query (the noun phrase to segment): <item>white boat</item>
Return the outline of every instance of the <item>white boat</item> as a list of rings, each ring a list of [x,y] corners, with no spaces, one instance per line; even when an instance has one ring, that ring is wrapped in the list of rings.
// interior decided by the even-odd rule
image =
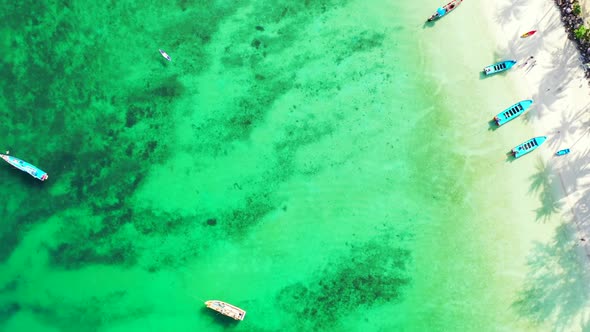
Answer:
[[[244,319],[246,311],[228,303],[222,301],[216,300],[210,300],[205,302],[205,305],[209,308],[218,312],[224,315],[240,321]]]
[[[171,61],[171,57],[164,51],[161,49],[159,49],[160,54],[166,59],[169,61]]]

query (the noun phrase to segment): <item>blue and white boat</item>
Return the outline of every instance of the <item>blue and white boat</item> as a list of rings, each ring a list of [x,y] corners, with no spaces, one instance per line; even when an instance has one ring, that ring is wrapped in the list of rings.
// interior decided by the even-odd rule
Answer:
[[[562,156],[570,153],[570,149],[568,148],[564,149],[563,149],[556,152],[557,157],[558,156]]]
[[[497,125],[500,126],[521,115],[533,104],[533,100],[524,100],[517,103],[509,107],[495,116],[494,119]]]
[[[545,136],[539,136],[541,137],[536,137],[529,140],[528,140],[512,149],[512,153],[515,158],[518,158],[534,150],[540,146],[540,145],[546,141],[547,137]]]
[[[516,60],[504,60],[506,61],[501,61],[492,65],[490,65],[484,68],[483,71],[485,75],[490,75],[501,72],[507,70],[511,68],[516,64]]]
[[[25,172],[38,179],[44,182],[48,178],[48,174],[35,166],[20,159],[4,154],[0,154],[0,158],[4,159],[7,162],[18,169]]]

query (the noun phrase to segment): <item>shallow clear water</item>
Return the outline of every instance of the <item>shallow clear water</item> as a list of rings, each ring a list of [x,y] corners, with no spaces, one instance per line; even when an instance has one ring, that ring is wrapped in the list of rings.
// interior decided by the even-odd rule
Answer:
[[[492,185],[480,175],[507,167],[503,154],[509,146],[486,147],[494,140],[486,122],[493,114],[472,121],[473,113],[457,120],[457,110],[467,98],[453,86],[462,83],[467,92],[476,90],[474,83],[501,90],[502,82],[480,81],[472,62],[446,56],[454,44],[432,45],[446,31],[460,31],[461,14],[476,11],[465,7],[431,27],[421,25],[437,4],[429,0],[419,3],[312,0],[308,1],[106,2],[33,2],[3,5],[2,43],[7,52],[2,61],[0,128],[5,149],[50,173],[44,184],[5,165],[0,171],[3,222],[0,227],[0,328],[9,331],[212,331],[228,329],[239,331],[341,331],[496,330],[513,327],[520,314],[509,306],[517,281],[506,288],[498,274],[497,243],[487,237],[494,228],[503,229],[492,238],[511,232],[491,222],[482,198]],[[248,310],[246,319],[238,324],[203,308],[204,300],[222,299]],[[458,35],[456,43],[475,39],[474,31]],[[439,65],[440,61],[460,67],[463,75]],[[169,53],[171,63],[159,55],[159,47]]]

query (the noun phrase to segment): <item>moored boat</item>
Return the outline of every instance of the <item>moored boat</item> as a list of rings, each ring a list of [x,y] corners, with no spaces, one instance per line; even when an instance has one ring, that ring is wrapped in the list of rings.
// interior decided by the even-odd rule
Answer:
[[[164,51],[161,49],[159,49],[160,54],[166,59],[169,61],[171,61],[171,57]]]
[[[7,162],[16,168],[27,173],[36,178],[42,181],[44,181],[48,178],[48,174],[35,166],[18,158],[13,157],[6,154],[0,154],[0,158],[4,159]]]
[[[427,22],[430,22],[440,18],[441,17],[447,14],[453,10],[460,4],[461,4],[463,0],[454,0],[450,2],[443,6],[438,8],[436,12],[427,19]]]
[[[532,104],[534,100],[528,100],[524,100],[517,103],[509,107],[495,116],[494,119],[497,125],[500,126],[510,121],[524,113]]]
[[[243,320],[245,316],[246,311],[228,303],[222,301],[216,300],[210,300],[205,302],[205,305],[209,308],[218,312],[224,315],[232,318],[236,320]]]
[[[485,75],[489,75],[504,71],[509,69],[513,67],[516,62],[515,60],[504,60],[506,61],[501,61],[492,65],[486,66],[483,70],[483,71]]]
[[[568,148],[564,149],[563,149],[556,152],[557,157],[558,156],[562,156],[570,153],[570,149]]]
[[[547,138],[546,136],[539,136],[528,140],[512,149],[512,153],[515,158],[518,158],[534,150],[540,146]]]

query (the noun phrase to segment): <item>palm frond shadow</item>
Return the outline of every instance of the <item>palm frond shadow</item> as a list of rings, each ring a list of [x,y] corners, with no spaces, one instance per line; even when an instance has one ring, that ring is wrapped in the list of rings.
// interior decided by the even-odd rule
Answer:
[[[495,18],[495,22],[501,25],[505,25],[519,17],[521,17],[525,10],[526,0],[515,0],[513,1],[508,1],[504,6],[500,7]]]
[[[563,203],[556,199],[553,189],[557,185],[559,180],[556,176],[555,173],[550,165],[545,165],[540,157],[537,161],[536,169],[536,173],[530,176],[531,184],[529,188],[529,193],[533,194],[538,192],[541,206],[535,210],[536,217],[536,221],[547,221],[552,216],[560,212],[563,205]]]
[[[573,115],[571,117],[568,124],[567,122],[561,124],[559,131],[565,135],[564,139],[567,137],[577,138],[573,135],[579,135],[579,128],[584,133],[579,137],[576,140],[573,144],[574,145],[585,135],[589,134],[590,124],[586,122],[584,124],[583,119],[587,114],[587,106],[571,114]],[[586,130],[584,131],[584,127]]]
[[[576,223],[582,227],[586,227],[590,221],[590,188],[585,188],[584,193],[583,191],[582,197],[575,202],[572,211],[576,218]]]
[[[548,144],[554,149],[560,149],[570,136],[575,134],[580,127],[580,119],[584,114],[585,106],[583,109],[574,112],[568,111],[565,109],[561,109],[560,120],[559,125],[548,140]]]
[[[541,206],[535,210],[536,218],[537,221],[541,221],[545,222],[548,221],[551,216],[559,213],[562,209],[564,204],[554,198],[553,194],[549,191],[544,190],[541,193],[539,198],[541,202]]]
[[[539,115],[534,113],[538,113],[540,112],[537,107],[536,109],[534,103],[532,109],[526,112],[522,117],[522,121],[527,124],[531,122],[533,118],[539,117]]]
[[[517,65],[508,71],[507,71],[503,73],[507,73],[513,71],[517,68],[518,68],[519,63],[523,61],[522,59],[523,57],[517,55],[517,49],[518,47],[513,43],[509,43],[505,46],[499,46],[495,52],[494,53],[494,59],[507,60],[511,59],[517,61]],[[500,60],[494,60],[496,61],[494,62],[498,61]]]
[[[590,189],[590,183],[586,183],[580,184],[580,180],[590,175],[590,167],[588,163],[590,159],[590,147],[583,151],[577,150],[572,154],[562,157],[567,159],[564,159],[560,167],[556,169],[557,172],[572,180],[562,183],[564,192],[569,194],[579,190],[585,190]],[[575,145],[570,148],[575,148]]]
[[[552,176],[551,172],[552,172],[551,168],[545,165],[541,159],[538,159],[535,168],[536,172],[528,178],[532,180],[531,184],[529,188],[529,193],[535,193],[539,191],[544,189],[550,182],[550,177]]]
[[[499,48],[495,55],[500,58],[511,57],[520,62],[532,55],[538,54],[545,46],[543,39],[530,40],[524,38],[520,38],[521,34],[532,28],[525,28],[521,31],[515,30],[510,37],[513,42],[508,43],[505,47]],[[518,0],[513,2],[508,2],[498,10],[495,20],[498,24],[505,25],[514,21],[520,21],[521,17],[526,16],[526,0]],[[554,30],[562,27],[559,15],[549,8],[540,20],[544,20],[549,15],[550,22],[541,33],[548,33]],[[530,38],[540,38],[539,33],[535,36]]]
[[[566,40],[563,48],[552,53],[550,63],[543,65],[549,69],[541,80],[537,91],[533,96],[536,106],[539,111],[535,114],[539,117],[546,111],[560,111],[563,107],[557,103],[563,99],[564,94],[563,89],[574,79],[573,71],[579,61],[577,58],[577,51],[574,44]]]
[[[530,38],[536,38],[533,40],[529,40],[520,38],[520,33],[525,31],[514,32],[518,35],[513,37],[517,46],[514,51],[514,56],[520,58],[524,58],[531,55],[536,56],[545,46],[544,40],[541,35],[544,34],[548,34],[556,29],[563,29],[561,22],[560,13],[551,11],[550,22],[542,31],[537,32],[537,34]]]
[[[575,124],[575,119],[575,114],[574,117],[568,119],[564,111],[561,116],[560,123],[558,129],[558,135],[554,136],[556,137],[555,142],[556,142],[556,146],[561,144],[561,142],[565,141],[569,135],[573,133],[578,128]]]
[[[544,244],[537,242],[527,263],[529,268],[523,289],[519,292],[517,300],[512,305],[513,309],[522,317],[537,323],[542,323],[548,320],[554,321],[553,327],[557,331],[566,331],[578,320],[580,315],[586,315],[585,319],[578,323],[584,326],[588,326],[588,318],[585,312],[590,304],[590,299],[587,295],[590,287],[586,282],[590,276],[586,267],[579,259],[579,240],[574,237],[572,227],[568,224],[562,224],[557,229],[552,241]]]

